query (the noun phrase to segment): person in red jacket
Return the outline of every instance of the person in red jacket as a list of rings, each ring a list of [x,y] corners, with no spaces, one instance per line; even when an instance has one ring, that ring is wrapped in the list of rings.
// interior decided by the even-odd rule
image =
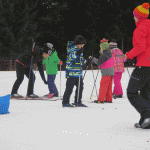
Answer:
[[[133,12],[135,23],[136,23],[136,27],[133,33],[133,47],[126,55],[127,58],[133,60],[136,56],[136,63],[135,68],[132,73],[128,84],[127,91],[127,96],[129,100],[132,105],[140,114],[141,119],[140,117],[139,123],[135,123],[135,127],[140,127],[144,129],[150,129],[150,20],[148,19],[147,19],[149,15],[149,3],[144,3],[141,5],[136,7]]]

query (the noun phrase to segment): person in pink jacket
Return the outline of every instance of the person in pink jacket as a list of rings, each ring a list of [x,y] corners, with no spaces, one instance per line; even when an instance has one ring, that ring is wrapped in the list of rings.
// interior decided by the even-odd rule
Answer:
[[[114,39],[109,43],[109,47],[111,51],[114,58],[114,83],[113,98],[117,99],[115,98],[122,98],[123,92],[121,84],[122,73],[125,71],[124,68],[124,63],[127,59],[123,53],[118,47],[117,49],[117,44],[115,39]]]

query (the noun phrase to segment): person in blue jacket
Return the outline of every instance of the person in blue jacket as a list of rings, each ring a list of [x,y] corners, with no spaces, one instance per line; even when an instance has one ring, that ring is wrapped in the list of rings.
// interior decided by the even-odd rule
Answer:
[[[67,47],[67,51],[66,68],[66,77],[67,79],[66,84],[66,88],[63,97],[62,106],[65,107],[75,107],[69,103],[70,96],[71,96],[74,85],[77,87],[76,90],[75,94],[75,98],[74,105],[77,106],[84,107],[87,105],[82,104],[81,98],[82,98],[83,85],[82,72],[82,67],[84,63],[85,65],[87,61],[83,58],[83,48],[86,43],[86,41],[83,36],[80,35],[79,34],[73,42],[68,42]],[[79,89],[79,94],[78,92]]]

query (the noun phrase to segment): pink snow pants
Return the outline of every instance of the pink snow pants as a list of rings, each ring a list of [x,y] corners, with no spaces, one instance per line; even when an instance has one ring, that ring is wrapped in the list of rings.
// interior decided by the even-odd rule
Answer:
[[[114,77],[114,89],[113,94],[118,95],[123,95],[123,92],[121,84],[122,72],[115,72]]]

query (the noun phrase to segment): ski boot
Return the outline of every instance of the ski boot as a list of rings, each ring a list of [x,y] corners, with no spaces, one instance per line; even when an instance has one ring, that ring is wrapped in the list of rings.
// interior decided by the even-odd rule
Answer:
[[[46,94],[45,96],[44,94],[44,98],[48,97],[49,95],[50,94]]]
[[[113,98],[115,98],[113,99],[122,98],[122,95],[117,95],[113,94]]]
[[[142,124],[141,123],[141,128],[146,129],[150,129],[150,118],[146,118]]]
[[[104,104],[104,102],[103,101],[95,100],[92,102],[100,104]]]
[[[10,98],[13,99],[15,99],[24,98],[24,97],[16,93],[17,94],[12,94]]]
[[[103,101],[106,103],[112,103],[112,101]]]
[[[72,103],[72,105],[74,105],[76,107],[89,107],[85,105],[86,104],[78,103]]]
[[[134,126],[137,128],[141,128],[140,124],[139,123],[135,123]]]
[[[27,98],[32,98],[35,99],[40,97],[34,94],[30,94],[32,95],[27,95]]]
[[[52,98],[54,94],[55,93],[52,93],[47,96],[48,98]]]
[[[62,104],[63,107],[74,107],[74,106],[68,103],[69,104]]]

